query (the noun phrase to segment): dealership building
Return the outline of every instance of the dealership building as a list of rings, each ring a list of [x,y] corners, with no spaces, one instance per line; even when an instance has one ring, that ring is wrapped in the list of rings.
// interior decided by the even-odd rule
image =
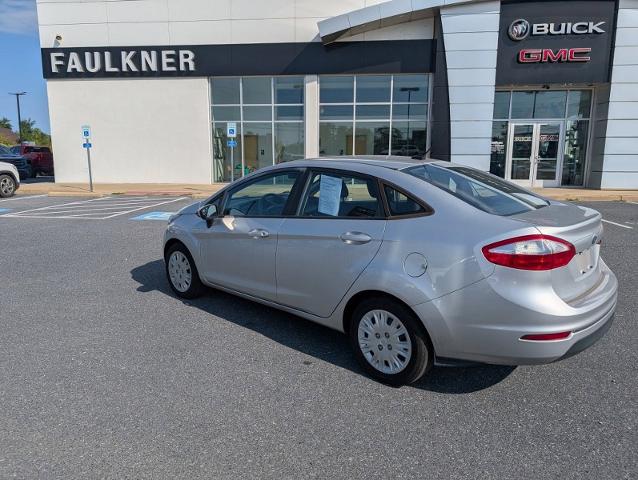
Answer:
[[[425,0],[77,0],[37,0],[44,77],[47,84],[57,182],[87,182],[88,174],[82,127],[89,125],[93,179],[99,183],[214,183],[230,181],[264,166],[306,157],[362,154],[415,156],[448,160],[482,169],[529,187],[574,186],[617,189],[638,188],[638,0],[511,1]]]

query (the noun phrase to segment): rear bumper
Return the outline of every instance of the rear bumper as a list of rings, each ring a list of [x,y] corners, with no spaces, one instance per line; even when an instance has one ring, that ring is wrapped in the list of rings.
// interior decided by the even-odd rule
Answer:
[[[455,359],[502,365],[517,365],[550,363],[574,355],[592,345],[608,331],[611,325],[617,302],[617,281],[613,273],[603,263],[602,268],[604,277],[600,285],[574,308],[561,300],[539,305],[537,309],[531,309],[514,303],[500,296],[490,285],[489,279],[483,280],[437,300],[414,307],[430,333],[437,356]],[[563,332],[572,331],[567,339],[550,341],[536,341],[520,340],[523,335],[531,334]]]

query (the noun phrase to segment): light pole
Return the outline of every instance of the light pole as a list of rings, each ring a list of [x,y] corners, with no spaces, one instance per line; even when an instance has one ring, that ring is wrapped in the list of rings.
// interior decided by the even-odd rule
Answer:
[[[418,91],[421,89],[418,87],[402,87],[401,86],[400,91],[404,92],[408,92],[408,100],[407,117],[408,115],[407,124],[407,136],[406,141],[408,141],[410,136],[410,109],[411,93],[414,92]]]
[[[22,135],[21,115],[20,106],[20,96],[26,95],[27,92],[17,92],[13,93],[8,93],[11,95],[15,95],[16,96],[18,123],[19,141],[17,142],[21,145],[23,140]]]

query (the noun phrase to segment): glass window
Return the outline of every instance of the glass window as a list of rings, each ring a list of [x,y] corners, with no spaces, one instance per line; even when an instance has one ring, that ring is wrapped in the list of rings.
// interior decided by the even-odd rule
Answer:
[[[239,188],[230,194],[225,206],[224,215],[257,217],[270,216],[282,216],[291,191],[298,177],[298,172],[282,172],[268,175],[258,178]]]
[[[424,122],[415,122],[413,123],[401,121],[392,123],[392,155],[408,156],[410,157],[426,155],[426,128]]]
[[[275,162],[279,163],[287,161],[304,159],[304,125],[300,122],[286,123],[275,123]]]
[[[320,146],[320,155],[326,155],[330,156],[337,155],[352,155],[353,139],[353,126],[352,122],[321,122],[319,127],[320,131],[320,136],[319,140]]]
[[[354,100],[354,77],[350,76],[322,76],[319,83],[320,85],[320,103],[352,103]]]
[[[389,122],[357,122],[355,129],[355,155],[389,155],[389,134],[390,126]]]
[[[507,148],[508,126],[508,121],[494,121],[492,128],[491,155],[490,164],[490,173],[503,178],[505,177],[506,158]]]
[[[270,121],[272,118],[272,106],[243,106],[243,121]]]
[[[398,75],[394,77],[393,88],[393,102],[416,102],[427,103],[428,99],[428,75]]]
[[[586,155],[588,134],[589,122],[581,120],[579,121],[568,121],[566,127],[565,148],[562,171],[562,185],[583,185],[584,181],[584,170],[586,159]]]
[[[325,105],[320,107],[320,120],[353,120],[353,105]]]
[[[511,92],[500,92],[495,92],[494,108],[493,119],[504,119],[509,118],[510,100]]]
[[[393,216],[413,215],[414,214],[425,213],[425,208],[415,200],[389,186],[385,185],[384,189],[390,213]]]
[[[390,117],[390,105],[356,105],[356,115],[357,119],[386,119]]]
[[[243,135],[244,153],[244,174],[250,173],[256,170],[273,164],[272,123],[268,122],[262,123],[246,123],[243,125],[244,131]]]
[[[213,130],[213,155],[214,169],[217,182],[226,182],[234,180],[242,176],[241,162],[242,154],[242,145],[241,124],[237,123],[237,139],[236,137],[237,146],[232,149],[227,145],[229,139],[226,135],[227,131],[227,124],[224,122],[215,122]]]
[[[268,104],[272,103],[271,90],[271,77],[245,77],[241,80],[243,81],[242,90],[244,104]]]
[[[284,121],[297,120],[302,121],[304,114],[304,109],[303,105],[295,106],[287,105],[282,106],[275,106],[275,120],[286,120]]]
[[[532,118],[534,110],[534,102],[535,92],[531,91],[516,91],[512,93],[511,110],[511,118]]]
[[[395,104],[392,108],[392,116],[393,120],[398,120],[425,121],[427,117],[427,104]]]
[[[212,113],[213,121],[216,122],[239,121],[241,117],[240,114],[240,106],[214,106],[212,109]]]
[[[428,164],[408,168],[403,171],[412,175],[436,186],[475,207],[489,213],[502,216],[520,213],[547,206],[548,202],[530,192],[487,173],[467,167],[445,167],[438,165]]]
[[[280,104],[304,104],[304,77],[275,77],[274,81],[275,95],[275,103]]]
[[[390,94],[391,76],[387,75],[367,75],[363,76],[357,76],[356,81],[356,99],[357,103],[376,102],[390,102]]]
[[[565,91],[536,91],[534,114],[534,118],[565,118],[565,111],[567,92]]]
[[[592,91],[588,90],[573,90],[569,92],[568,97],[567,118],[573,119],[590,118],[591,98]]]
[[[336,217],[377,218],[383,216],[378,194],[377,181],[356,176],[321,173],[314,173],[308,188],[304,195],[301,211],[302,216],[323,217]]]
[[[239,77],[234,77],[232,78],[214,78],[211,80],[212,98],[213,105],[232,104],[240,104],[240,81]]]

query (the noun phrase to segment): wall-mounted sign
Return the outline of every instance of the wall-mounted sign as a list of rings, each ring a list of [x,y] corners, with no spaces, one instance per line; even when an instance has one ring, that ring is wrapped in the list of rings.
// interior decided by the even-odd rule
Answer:
[[[44,78],[106,78],[129,77],[193,77],[247,75],[287,75],[355,73],[430,73],[433,69],[433,52],[434,40],[417,40],[337,42],[333,45],[324,45],[320,42],[296,43],[228,44],[211,45],[51,48],[41,49]]]
[[[496,85],[567,83],[596,83],[609,81],[611,52],[614,29],[614,14],[615,2],[611,0],[587,0],[568,2],[535,1],[523,2],[510,0],[502,3],[501,10]]]
[[[84,125],[81,127],[83,139],[84,138],[86,139],[90,138],[91,134],[91,131],[90,126],[86,125]]]
[[[227,125],[227,137],[230,138],[236,138],[237,135],[236,122],[228,122]]]

